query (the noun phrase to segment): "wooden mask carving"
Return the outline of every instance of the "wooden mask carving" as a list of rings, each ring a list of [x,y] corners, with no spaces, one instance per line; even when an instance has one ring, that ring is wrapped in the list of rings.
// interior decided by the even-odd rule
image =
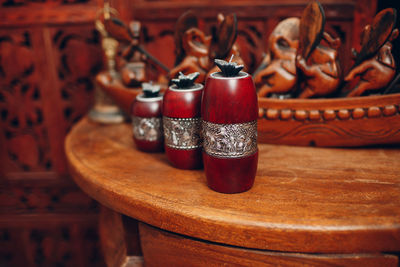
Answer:
[[[254,80],[257,87],[259,96],[264,97],[274,94],[286,95],[292,93],[296,88],[297,79],[295,62],[299,36],[299,24],[300,20],[297,18],[288,18],[279,23],[270,35],[268,45],[269,46],[268,53],[260,66],[256,71],[254,75]]]

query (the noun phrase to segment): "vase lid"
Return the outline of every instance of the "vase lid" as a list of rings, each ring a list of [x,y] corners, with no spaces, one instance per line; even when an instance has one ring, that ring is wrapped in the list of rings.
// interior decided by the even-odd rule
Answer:
[[[223,77],[234,77],[243,76],[242,72],[241,71],[244,67],[244,65],[240,65],[235,62],[232,61],[232,60],[234,56],[233,53],[229,61],[227,61],[220,59],[215,59],[214,61],[221,71],[219,74]]]
[[[159,84],[154,84],[153,82],[150,82],[146,83],[142,83],[142,87],[143,95],[144,98],[153,98],[159,96],[160,91],[161,87]]]
[[[179,74],[177,78],[171,80],[171,81],[175,86],[174,90],[175,89],[180,89],[184,90],[191,89],[196,89],[198,88],[198,84],[195,83],[195,80],[199,77],[200,73],[198,72],[191,73],[187,75],[186,75],[181,72],[179,72]]]

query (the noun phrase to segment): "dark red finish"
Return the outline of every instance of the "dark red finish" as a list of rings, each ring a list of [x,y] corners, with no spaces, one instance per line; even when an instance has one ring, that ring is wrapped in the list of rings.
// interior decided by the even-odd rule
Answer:
[[[165,93],[163,103],[163,115],[168,117],[177,118],[195,118],[201,116],[201,101],[203,90],[201,89],[197,90],[175,89],[176,85],[170,87]],[[201,86],[202,89],[204,87],[200,84],[197,84],[197,86]],[[175,90],[171,90],[172,87]]]
[[[149,118],[155,117],[162,118],[162,105],[163,99],[159,97],[155,97],[153,101],[144,101],[140,100],[140,94],[133,102],[131,108],[131,115],[134,116]],[[163,151],[164,143],[163,139],[154,141],[138,140],[133,136],[136,146],[139,150],[147,152],[159,152]]]
[[[201,102],[203,90],[203,85],[199,84],[194,84],[200,88],[191,90],[189,89],[176,89],[176,85],[171,86],[165,93],[163,103],[163,115],[172,118],[199,118],[201,115]],[[174,166],[181,169],[199,169],[203,167],[202,156],[202,148],[188,149],[177,149],[169,147],[165,143],[165,150],[167,157],[172,164]]]
[[[201,111],[203,120],[206,121],[219,124],[232,124],[250,122],[256,120],[258,116],[258,102],[254,83],[250,75],[242,73],[237,77],[221,77],[218,73],[213,73],[207,79],[202,100],[202,107]],[[258,161],[258,149],[257,152],[250,156],[237,158],[228,158],[211,156],[203,151],[203,160],[208,186],[215,191],[223,193],[239,193],[249,190],[253,185],[256,173]]]
[[[161,99],[149,102],[140,101],[137,97],[133,102],[131,108],[131,115],[135,116],[144,117],[162,117],[162,104],[163,100]]]
[[[147,152],[162,152],[164,147],[164,142],[163,140],[157,141],[151,141],[139,140],[135,138],[133,138],[135,142],[137,148],[142,151]]]
[[[239,158],[220,158],[208,155],[207,153],[203,152],[203,159],[208,186],[215,191],[222,193],[240,193],[249,190],[253,186],[257,169],[258,159],[258,149],[257,152],[250,156]]]
[[[199,169],[203,167],[202,152],[202,147],[194,149],[187,150],[181,149],[176,149],[169,147],[165,145],[165,150],[167,157],[172,164],[174,166],[180,169]]]
[[[215,123],[227,124],[249,122],[257,119],[258,113],[258,103],[254,83],[250,75],[240,77],[226,77],[218,78],[218,73],[213,73],[207,78],[202,101],[202,116],[203,120]]]

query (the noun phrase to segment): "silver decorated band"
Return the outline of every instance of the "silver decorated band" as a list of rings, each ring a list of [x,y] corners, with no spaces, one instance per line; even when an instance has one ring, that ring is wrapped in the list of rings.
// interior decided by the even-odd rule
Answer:
[[[206,121],[202,121],[202,128],[203,146],[204,150],[208,155],[226,158],[236,158],[249,156],[254,154],[257,150],[257,120],[255,120],[250,122],[233,124],[217,124]]]
[[[198,148],[202,146],[201,131],[201,118],[173,118],[165,116],[163,118],[164,135],[165,145],[172,148],[177,149],[186,149],[186,150]]]
[[[157,117],[153,117],[149,118],[145,117],[132,116],[133,128],[133,133],[134,137],[138,140],[149,141],[157,141],[162,140],[163,135],[162,122],[162,118]]]

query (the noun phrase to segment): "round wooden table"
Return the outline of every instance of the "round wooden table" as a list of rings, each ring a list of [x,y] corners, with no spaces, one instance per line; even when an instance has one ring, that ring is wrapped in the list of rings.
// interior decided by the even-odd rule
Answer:
[[[400,148],[338,149],[284,146],[259,144],[259,164],[254,187],[247,192],[238,194],[223,194],[212,191],[207,186],[203,170],[182,170],[172,167],[163,153],[151,154],[137,151],[132,139],[132,129],[130,124],[100,125],[83,119],[69,132],[65,147],[72,177],[82,190],[108,208],[136,219],[140,222],[140,240],[146,265],[155,265],[167,262],[182,262],[181,255],[195,255],[193,262],[183,261],[185,266],[201,262],[232,263],[239,262],[245,265],[260,263],[288,264],[301,263],[369,264],[397,266],[398,259],[395,253],[400,251]]]

